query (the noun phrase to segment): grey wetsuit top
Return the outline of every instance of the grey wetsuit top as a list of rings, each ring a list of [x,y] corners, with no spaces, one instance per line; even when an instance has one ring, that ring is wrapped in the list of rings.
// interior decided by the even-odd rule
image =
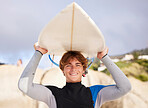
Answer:
[[[62,89],[52,86],[54,87],[50,86],[47,87],[43,85],[33,83],[34,76],[38,65],[42,55],[39,51],[35,51],[34,55],[33,56],[28,64],[24,70],[19,80],[18,85],[19,89],[24,93],[34,99],[40,101],[45,102],[48,106],[50,108],[65,108],[67,107],[62,107],[62,104],[67,102],[69,101],[68,99],[61,96],[62,95],[58,93],[62,93],[68,90],[68,88],[65,89],[66,86],[71,88],[71,84],[68,84],[64,87]],[[86,97],[91,97],[89,101],[93,100],[93,106],[91,105],[91,101],[90,103],[90,107],[87,108],[100,108],[103,103],[116,99],[124,95],[131,90],[131,85],[128,79],[125,75],[116,65],[110,58],[107,54],[102,60],[101,58],[101,60],[107,68],[111,74],[115,82],[115,85],[106,85],[108,86],[102,85],[95,85],[90,87],[86,87],[81,84],[76,84],[75,86],[76,88],[80,88],[81,87],[81,92],[82,90],[86,91],[87,96],[84,95],[86,94],[82,95]],[[83,106],[76,105],[77,107],[78,108],[83,108]],[[71,89],[70,88],[66,95],[68,94]],[[63,97],[65,101],[60,101],[58,100],[63,100]],[[75,106],[73,105],[73,107],[68,106],[70,107],[68,108],[72,108]],[[68,105],[74,104],[75,103],[72,103]],[[61,97],[61,99],[57,99],[60,97]],[[78,85],[79,85],[81,86],[77,86]],[[83,91],[82,94],[84,93]]]

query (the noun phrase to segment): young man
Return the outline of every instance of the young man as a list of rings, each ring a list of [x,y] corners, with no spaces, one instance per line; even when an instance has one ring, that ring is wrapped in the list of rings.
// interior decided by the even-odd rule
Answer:
[[[23,73],[20,78],[18,85],[19,89],[27,95],[33,98],[34,99],[45,102],[49,107],[50,108],[100,108],[102,104],[108,101],[116,99],[124,95],[131,90],[131,85],[129,81],[122,71],[113,63],[107,54],[108,52],[108,48],[106,47],[103,51],[98,53],[97,56],[105,65],[110,72],[116,84],[114,85],[110,85],[106,86],[102,85],[97,85],[89,87],[85,87],[85,86],[81,84],[82,75],[85,71],[87,67],[87,61],[86,59],[80,52],[76,51],[69,51],[64,54],[60,61],[60,68],[63,72],[66,78],[66,84],[63,88],[59,88],[54,86],[45,86],[33,83],[33,79],[35,74],[36,69],[41,58],[44,53],[45,55],[48,51],[35,44],[35,53],[30,61],[26,67]]]

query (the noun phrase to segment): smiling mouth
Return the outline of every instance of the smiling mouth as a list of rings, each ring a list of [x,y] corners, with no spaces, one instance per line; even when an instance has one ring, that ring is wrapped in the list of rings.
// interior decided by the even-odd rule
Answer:
[[[69,75],[73,76],[77,76],[79,74],[77,73],[72,73]]]

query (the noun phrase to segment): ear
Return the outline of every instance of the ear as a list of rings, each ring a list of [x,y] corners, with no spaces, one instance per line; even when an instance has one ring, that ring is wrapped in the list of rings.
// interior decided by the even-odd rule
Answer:
[[[65,75],[64,71],[62,71],[64,76],[65,76]]]
[[[85,72],[84,70],[82,76],[85,77]]]
[[[82,75],[82,77],[85,73],[85,70],[83,70]]]
[[[85,70],[83,70],[83,74],[85,74]]]

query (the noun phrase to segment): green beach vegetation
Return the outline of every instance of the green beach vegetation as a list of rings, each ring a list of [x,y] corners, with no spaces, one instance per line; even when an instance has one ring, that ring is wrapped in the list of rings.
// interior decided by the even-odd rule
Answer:
[[[115,63],[124,73],[127,77],[130,77],[131,76],[142,81],[148,81],[148,60],[146,59],[138,59],[138,56],[143,54],[143,53],[147,55],[148,55],[148,49],[146,48],[145,52],[144,50],[138,51],[134,51],[129,54],[132,54],[134,58],[135,59],[130,60],[126,60],[122,61],[121,59],[117,62]],[[95,58],[95,61],[90,68],[90,69],[94,70],[98,70],[98,68],[100,65],[100,61]],[[110,75],[109,71],[106,69],[102,70],[104,71],[100,71],[108,75]]]

